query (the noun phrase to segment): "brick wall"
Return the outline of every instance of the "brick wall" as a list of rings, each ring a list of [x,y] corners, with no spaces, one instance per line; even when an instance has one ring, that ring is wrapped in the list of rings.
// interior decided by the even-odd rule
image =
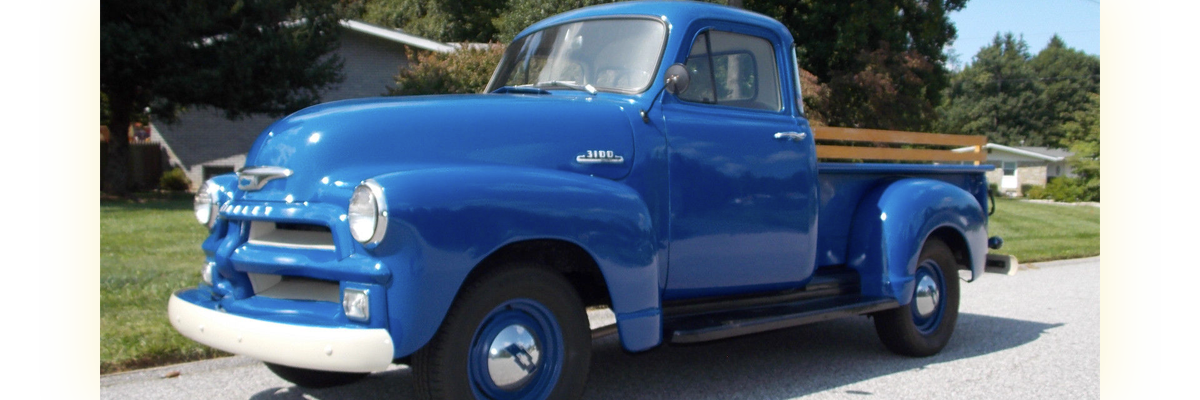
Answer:
[[[989,184],[994,184],[998,187],[1000,185],[1003,174],[1003,170],[999,167],[998,167],[986,173],[986,179]]]
[[[1017,167],[1017,176],[1019,186],[1029,185],[1038,186],[1045,186],[1047,181],[1046,173],[1047,169],[1045,165],[1040,166]],[[1018,189],[1018,193],[1022,194]]]
[[[1047,168],[1044,164],[1040,166],[1024,166],[1016,168],[1016,173],[1018,182],[1018,186],[1015,190],[1014,196],[1023,196],[1020,186],[1024,185],[1045,186],[1047,182]],[[998,188],[1001,184],[1003,176],[1003,169],[999,167],[985,174],[988,184],[995,184]]]

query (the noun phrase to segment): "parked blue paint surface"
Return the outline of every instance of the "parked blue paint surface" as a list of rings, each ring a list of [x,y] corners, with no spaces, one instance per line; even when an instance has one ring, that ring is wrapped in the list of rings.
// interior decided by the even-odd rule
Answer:
[[[987,239],[985,167],[817,163],[811,128],[802,114],[791,35],[780,23],[755,13],[706,4],[646,2],[591,7],[552,17],[524,30],[515,41],[532,49],[547,40],[537,33],[550,28],[559,36],[588,31],[587,21],[634,20],[652,38],[642,51],[657,57],[647,71],[623,71],[596,54],[577,56],[574,74],[597,85],[595,93],[565,84],[507,88],[500,73],[490,85],[492,94],[363,99],[334,102],[307,108],[274,123],[258,138],[247,157],[246,168],[279,167],[288,173],[261,177],[261,188],[238,189],[251,177],[220,176],[208,182],[218,214],[203,247],[213,268],[212,282],[176,294],[177,299],[205,310],[272,323],[267,330],[286,331],[288,325],[324,328],[315,341],[338,339],[340,330],[387,330],[394,360],[408,356],[431,343],[466,286],[507,262],[542,263],[564,274],[587,303],[612,307],[623,347],[639,352],[663,344],[665,302],[694,303],[801,290],[823,272],[848,268],[857,272],[864,300],[892,299],[888,307],[911,303],[921,247],[933,236],[952,246],[973,278],[982,273]],[[356,188],[368,181],[377,186],[386,225],[377,244],[355,240],[348,208]],[[320,355],[284,356],[266,361],[301,368],[359,372],[371,367],[324,367]],[[665,91],[667,68],[676,63],[691,66],[693,92]],[[342,297],[348,288],[363,291],[368,319],[349,317],[352,306]],[[721,86],[717,74],[749,77],[758,87]],[[215,346],[225,342],[190,332],[182,321],[175,326],[190,337]],[[506,378],[492,377],[474,391],[493,393]],[[521,70],[515,44],[502,62]],[[563,45],[586,50],[599,38]],[[628,84],[640,76],[651,82],[647,88]],[[722,51],[740,40],[746,43],[746,50]],[[711,99],[699,90],[711,85]]]

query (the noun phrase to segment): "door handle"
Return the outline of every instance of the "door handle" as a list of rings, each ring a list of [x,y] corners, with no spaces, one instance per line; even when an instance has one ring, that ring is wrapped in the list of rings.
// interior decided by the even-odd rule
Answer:
[[[806,138],[807,134],[802,132],[778,132],[774,134],[774,138],[779,139],[783,139],[795,141],[801,141]]]

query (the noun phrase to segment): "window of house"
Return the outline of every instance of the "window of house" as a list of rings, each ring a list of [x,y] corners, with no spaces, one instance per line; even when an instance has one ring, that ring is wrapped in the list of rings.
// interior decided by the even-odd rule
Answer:
[[[1015,176],[1015,171],[1017,167],[1017,162],[1009,162],[1007,161],[1002,163],[1003,172],[1005,176]]]

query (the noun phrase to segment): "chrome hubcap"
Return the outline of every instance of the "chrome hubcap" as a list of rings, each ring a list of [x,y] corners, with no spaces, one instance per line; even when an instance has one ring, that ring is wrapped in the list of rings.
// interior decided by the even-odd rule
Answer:
[[[932,277],[928,275],[923,275],[917,284],[914,301],[915,301],[917,313],[922,317],[929,317],[936,311],[940,297],[939,290],[936,280]]]
[[[488,374],[495,385],[502,390],[510,391],[518,389],[527,384],[538,369],[540,358],[540,354],[538,341],[528,328],[519,324],[514,324],[506,327],[498,333],[489,346],[487,365]]]

